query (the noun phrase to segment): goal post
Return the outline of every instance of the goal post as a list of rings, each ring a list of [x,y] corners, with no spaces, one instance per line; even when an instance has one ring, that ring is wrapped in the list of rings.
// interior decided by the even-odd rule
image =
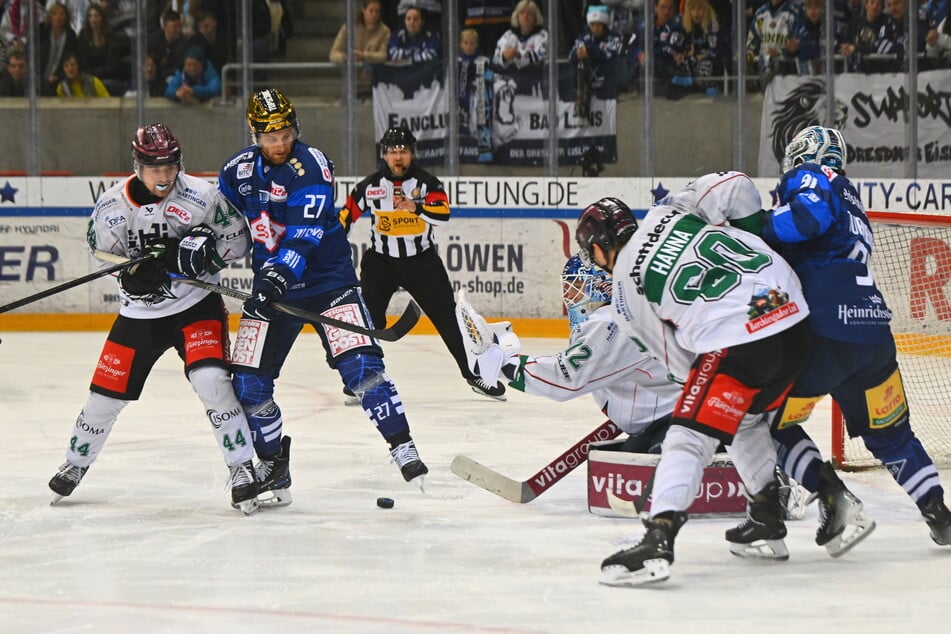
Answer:
[[[871,267],[875,279],[893,316],[891,324],[898,351],[898,360],[909,405],[912,429],[938,465],[951,465],[951,217],[909,213],[869,212],[874,238]],[[840,409],[833,403],[832,422],[832,452],[835,465],[847,471],[872,468],[881,465],[865,447],[861,439],[848,439]]]

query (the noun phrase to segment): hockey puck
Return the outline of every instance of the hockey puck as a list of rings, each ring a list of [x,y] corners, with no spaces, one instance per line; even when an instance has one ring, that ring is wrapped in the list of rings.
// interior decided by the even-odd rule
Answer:
[[[376,501],[377,507],[387,509],[393,508],[395,503],[392,498],[384,497],[379,497]]]

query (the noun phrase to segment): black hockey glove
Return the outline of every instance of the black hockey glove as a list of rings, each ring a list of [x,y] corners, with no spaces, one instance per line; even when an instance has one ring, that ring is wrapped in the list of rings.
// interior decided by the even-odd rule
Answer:
[[[214,230],[204,224],[189,229],[182,237],[175,252],[176,258],[174,269],[186,277],[195,278],[205,272],[215,255],[216,237]]]
[[[261,271],[254,279],[251,298],[246,301],[243,306],[244,313],[251,317],[267,321],[276,316],[276,311],[269,305],[273,302],[280,300],[288,290],[292,277],[290,271],[284,267],[269,267]]]
[[[163,287],[167,287],[170,282],[166,260],[167,254],[168,242],[163,239],[147,244],[145,251],[146,256],[151,254],[151,258],[140,263],[124,269],[119,275],[119,284],[123,291],[133,300],[149,301],[163,295]]]

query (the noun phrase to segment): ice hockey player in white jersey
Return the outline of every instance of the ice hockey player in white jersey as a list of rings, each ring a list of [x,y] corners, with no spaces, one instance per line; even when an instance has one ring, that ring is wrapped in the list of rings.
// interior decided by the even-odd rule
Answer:
[[[253,466],[253,448],[247,420],[231,386],[227,311],[220,296],[170,279],[171,274],[217,283],[221,269],[250,251],[250,235],[245,221],[211,183],[184,173],[180,143],[165,124],[149,124],[138,129],[132,144],[134,174],[101,194],[88,224],[87,239],[89,249],[131,259],[147,254],[152,258],[124,269],[118,277],[121,307],[108,335],[94,371],[87,400],[72,428],[64,463],[50,481],[54,504],[72,493],[102,449],[120,412],[128,403],[138,399],[154,364],[167,350],[174,348],[184,364],[186,375],[205,410],[218,445],[229,468],[232,505],[247,514],[257,511],[258,486]]]
[[[465,299],[462,290],[457,297],[457,317],[473,363],[486,372],[491,365],[490,358],[501,359],[497,376],[515,390],[563,402],[590,393],[601,411],[628,435],[622,450],[641,453],[658,453],[681,389],[667,377],[667,369],[643,351],[636,342],[624,336],[612,320],[610,276],[598,267],[584,264],[576,254],[567,261],[562,276],[563,297],[571,328],[568,348],[555,354],[534,356],[519,354],[520,346],[505,322],[489,325]],[[492,351],[478,345],[482,339],[487,341]],[[501,344],[492,342],[493,338],[506,343],[504,352]]]
[[[674,539],[688,517],[685,511],[719,442],[724,442],[751,498],[748,522],[726,533],[732,553],[742,557],[788,559],[778,484],[774,477],[776,453],[763,413],[777,409],[803,366],[809,346],[809,333],[804,321],[809,312],[797,277],[790,267],[761,240],[738,229],[710,224],[699,208],[664,204],[652,208],[639,227],[627,205],[615,198],[604,198],[586,207],[579,219],[575,236],[585,258],[614,274],[613,299],[614,319],[625,335],[635,339],[684,384],[654,477],[651,509],[643,539],[635,546],[618,552],[603,561],[601,582],[610,585],[634,585],[667,579],[674,556]]]

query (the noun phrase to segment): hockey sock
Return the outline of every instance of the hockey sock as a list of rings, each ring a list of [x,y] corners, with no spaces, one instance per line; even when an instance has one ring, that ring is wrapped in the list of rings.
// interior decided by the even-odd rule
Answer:
[[[919,507],[923,508],[934,495],[943,498],[944,493],[937,470],[932,460],[908,424],[901,424],[883,433],[868,434],[862,437],[866,446],[873,455],[882,462],[895,481],[899,484]]]
[[[244,409],[252,436],[255,451],[260,458],[270,458],[279,454],[281,449],[282,423],[282,412],[273,399],[273,379],[249,374],[236,374],[232,381],[236,395]]]
[[[684,511],[690,506],[699,487],[704,468],[712,458],[718,443],[715,439],[680,425],[675,424],[670,427],[664,440],[662,454],[654,475],[651,503],[651,516],[668,511]]]
[[[130,402],[95,393],[90,391],[86,404],[76,420],[65,457],[71,464],[81,467],[87,467],[93,463],[104,445],[120,412]]]
[[[365,412],[384,438],[391,438],[400,432],[409,432],[409,427],[404,412],[403,404],[394,384],[386,374],[382,358],[376,355],[358,354],[342,359],[339,363],[337,369],[345,385],[353,391],[360,399]]]
[[[781,470],[801,484],[804,488],[814,494],[818,489],[819,481],[819,469],[823,461],[819,450],[815,443],[800,425],[793,425],[785,429],[772,431],[772,437],[778,443],[777,452],[777,460]]]
[[[748,492],[752,494],[762,491],[767,485],[775,479],[775,446],[763,414],[746,414],[742,420],[732,441],[727,450]]]
[[[225,369],[214,366],[204,366],[192,370],[188,376],[190,383],[204,406],[219,446],[227,465],[231,466],[245,462],[254,458],[252,439],[244,410],[235,395],[231,381]]]

